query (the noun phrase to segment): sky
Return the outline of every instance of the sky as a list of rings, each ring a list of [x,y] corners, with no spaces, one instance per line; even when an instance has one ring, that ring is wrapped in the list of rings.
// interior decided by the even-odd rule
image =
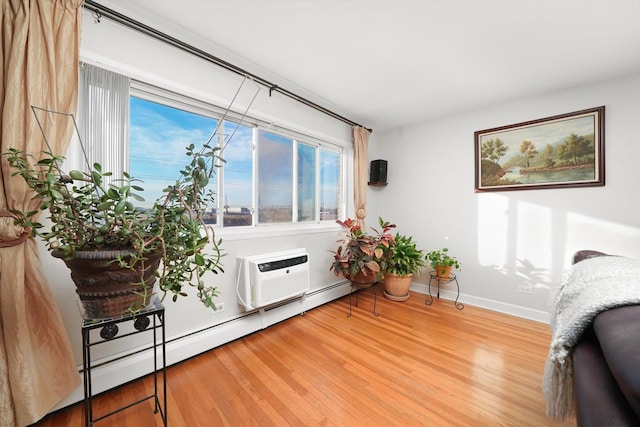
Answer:
[[[143,196],[146,200],[146,204],[152,204],[162,193],[162,189],[180,177],[179,170],[191,160],[186,154],[185,148],[190,144],[200,147],[210,139],[217,130],[210,145],[216,145],[219,134],[228,141],[222,154],[225,160],[225,182],[227,191],[238,196],[234,206],[251,206],[251,148],[252,128],[245,126],[236,126],[228,121],[224,129],[219,129],[217,120],[137,98],[131,96],[130,147],[130,161],[129,170],[132,176],[145,182],[141,185],[145,190]],[[215,180],[211,185],[215,187]]]

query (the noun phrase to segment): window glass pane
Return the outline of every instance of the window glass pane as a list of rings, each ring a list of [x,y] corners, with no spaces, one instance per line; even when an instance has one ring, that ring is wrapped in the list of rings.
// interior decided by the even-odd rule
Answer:
[[[320,220],[334,220],[338,219],[338,209],[340,201],[340,154],[337,152],[321,149],[320,154]]]
[[[293,203],[293,140],[260,130],[258,144],[258,219],[260,223],[279,223],[292,221]]]
[[[253,128],[225,120],[224,127],[224,138],[222,142],[223,149],[221,156],[225,161],[223,165],[224,198],[223,209],[224,226],[252,226],[252,189],[253,163],[252,154]]]
[[[300,143],[298,144],[297,161],[297,183],[298,209],[298,221],[311,221],[315,219],[316,207],[316,157],[317,149],[312,146]]]
[[[132,176],[143,181],[141,185],[145,190],[141,195],[145,198],[145,202],[138,203],[143,207],[149,208],[159,198],[163,195],[162,190],[180,178],[180,172],[190,159],[186,154],[185,147],[192,143],[199,148],[209,140],[217,125],[217,120],[131,96],[130,101],[129,172]],[[215,174],[209,185],[215,193],[217,176]],[[209,217],[209,222],[215,222],[215,217]]]

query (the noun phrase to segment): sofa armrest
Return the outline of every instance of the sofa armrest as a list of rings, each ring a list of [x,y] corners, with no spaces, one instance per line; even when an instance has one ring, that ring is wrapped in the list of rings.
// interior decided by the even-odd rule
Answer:
[[[629,305],[607,310],[597,315],[593,323],[593,327],[606,362],[617,383],[634,411],[640,418],[640,340],[638,336],[638,325],[640,325],[640,305]]]
[[[573,350],[574,376],[574,386],[576,402],[576,418],[578,426],[582,427],[623,426],[640,426],[640,421],[620,390],[616,381],[608,367],[591,326],[583,335]]]

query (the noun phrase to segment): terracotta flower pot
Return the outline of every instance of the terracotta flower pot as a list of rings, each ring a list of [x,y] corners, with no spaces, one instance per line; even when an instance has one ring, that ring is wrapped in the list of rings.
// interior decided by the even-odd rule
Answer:
[[[375,274],[373,273],[366,275],[360,270],[354,277],[350,279],[353,287],[360,288],[366,288],[371,286],[375,281]]]
[[[435,267],[436,274],[436,278],[437,277],[441,279],[446,279],[450,278],[451,271],[453,266],[449,266],[439,265]]]
[[[409,289],[413,278],[413,274],[405,275],[398,275],[389,273],[385,273],[384,280],[385,289],[384,294],[386,298],[395,301],[406,301],[409,297]]]

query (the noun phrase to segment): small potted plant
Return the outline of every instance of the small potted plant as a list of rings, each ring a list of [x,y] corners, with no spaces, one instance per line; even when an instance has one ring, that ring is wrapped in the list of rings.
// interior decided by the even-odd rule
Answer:
[[[134,205],[135,201],[143,200],[139,193],[143,190],[129,174],[106,185],[104,177],[111,176],[97,163],[88,171],[72,171],[63,175],[58,168],[64,158],[45,151],[38,158],[16,149],[10,149],[4,154],[9,164],[26,183],[40,203],[39,210],[48,212],[51,225],[49,230],[36,220],[38,211],[25,212],[11,210],[15,222],[33,235],[43,238],[53,255],[64,260],[69,268],[86,315],[92,318],[108,318],[139,310],[149,302],[156,282],[163,293],[171,292],[174,302],[180,296],[186,296],[183,286],[189,285],[197,288],[197,297],[208,307],[216,308],[213,300],[217,293],[217,287],[204,285],[203,275],[208,272],[215,273],[222,272],[220,242],[214,239],[213,230],[202,222],[201,215],[213,202],[213,193],[205,189],[216,167],[218,148],[206,145],[199,153],[192,144],[187,149],[188,161],[175,184],[166,188],[164,196],[157,200],[149,210],[142,210]]]
[[[420,273],[421,269],[425,264],[424,253],[413,240],[411,236],[403,235],[397,233],[386,251],[387,255],[381,263],[383,268],[384,273],[385,297],[394,301],[406,301],[409,297],[409,290],[414,274]]]
[[[380,264],[384,257],[387,249],[393,242],[394,237],[388,231],[396,226],[384,221],[379,217],[380,230],[372,228],[373,234],[368,234],[358,225],[356,220],[348,218],[344,221],[335,221],[347,230],[346,235],[338,241],[338,248],[333,253],[333,261],[329,269],[336,275],[343,277],[351,281],[354,286],[362,288],[370,286],[376,281],[376,276],[381,270]]]
[[[425,258],[436,272],[436,277],[443,279],[449,279],[452,268],[460,269],[460,262],[448,253],[448,248],[442,248],[442,249],[430,251]]]

